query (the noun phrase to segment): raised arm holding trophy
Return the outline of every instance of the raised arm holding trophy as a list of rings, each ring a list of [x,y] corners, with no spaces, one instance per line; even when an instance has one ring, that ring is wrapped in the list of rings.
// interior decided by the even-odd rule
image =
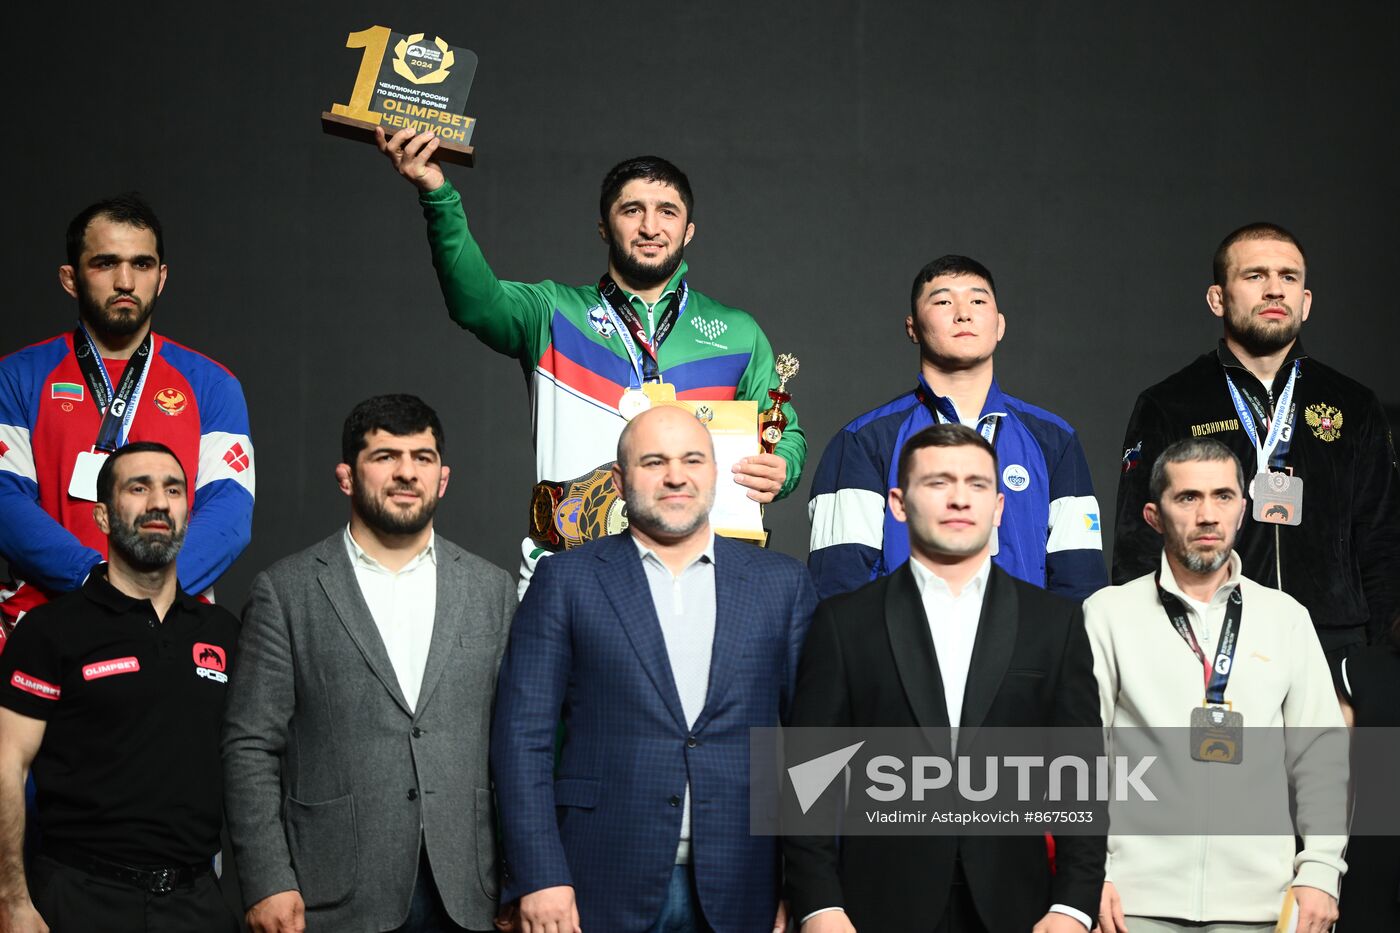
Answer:
[[[596,284],[572,286],[552,281],[530,284],[498,281],[469,231],[461,199],[439,164],[444,143],[435,132],[404,129],[391,135],[376,128],[376,142],[398,172],[418,189],[435,266],[451,318],[495,351],[520,359],[531,379],[537,481],[529,512],[530,533],[522,545],[521,592],[540,558],[623,528],[624,511],[609,477],[617,439],[627,421],[656,403],[674,400],[690,406],[741,401],[751,405],[750,453],[735,458],[730,475],[754,503],[766,503],[790,493],[799,480],[806,453],[806,441],[790,403],[781,404],[787,424],[772,452],[761,452],[757,440],[757,407],[770,403],[769,391],[780,387],[771,346],[753,317],[692,289],[682,252],[695,234],[692,194],[687,176],[667,160],[647,155],[615,165],[602,182],[598,236],[608,247],[607,271]]]

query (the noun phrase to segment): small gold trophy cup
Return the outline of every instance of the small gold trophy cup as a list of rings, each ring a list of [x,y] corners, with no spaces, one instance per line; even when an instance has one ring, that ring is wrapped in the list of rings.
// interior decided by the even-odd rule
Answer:
[[[759,430],[761,446],[765,453],[773,453],[789,421],[781,406],[791,400],[791,395],[785,391],[786,383],[795,377],[799,369],[799,360],[793,354],[781,354],[776,358],[774,367],[780,381],[779,388],[767,391],[773,405],[759,414]]]

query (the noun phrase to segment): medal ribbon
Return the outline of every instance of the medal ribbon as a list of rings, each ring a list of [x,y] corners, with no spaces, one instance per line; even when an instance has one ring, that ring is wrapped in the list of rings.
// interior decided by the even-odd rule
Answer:
[[[982,437],[990,444],[995,446],[994,441],[999,421],[999,416],[993,415],[988,415],[980,424],[978,430]],[[947,418],[941,410],[934,409],[940,423],[952,423],[951,419]]]
[[[995,448],[994,439],[997,431],[1000,415],[989,415],[980,421],[978,430],[982,437]],[[943,424],[956,422],[935,403],[930,404],[931,400],[926,395],[922,386],[915,390],[919,400],[931,409],[938,423]]]
[[[1202,664],[1206,704],[1219,706],[1224,704],[1224,696],[1232,667],[1242,615],[1242,595],[1238,584],[1228,598],[1224,620],[1217,645],[1213,663],[1208,661],[1191,628],[1187,618],[1187,611],[1181,600],[1161,587],[1159,573],[1157,585],[1159,599],[1173,626]]]
[[[599,283],[599,291],[605,302],[613,325],[631,336],[631,344],[623,340],[640,382],[661,382],[658,360],[658,351],[683,312],[688,301],[688,287],[685,279],[681,280],[657,323],[652,339],[647,341],[640,316],[610,274],[604,274]]]
[[[1277,401],[1271,418],[1266,421],[1267,433],[1261,443],[1254,415],[1228,372],[1225,373],[1226,383],[1241,424],[1256,449],[1257,473],[1268,473],[1276,454],[1281,464],[1283,454],[1287,449],[1287,443],[1280,452],[1280,445],[1283,441],[1284,426],[1287,425],[1290,442],[1296,414],[1293,398],[1295,382],[1300,372],[1300,361],[1295,360],[1289,377]]]
[[[126,364],[117,386],[113,387],[100,355],[100,350],[80,323],[73,333],[74,350],[82,374],[102,418],[94,448],[110,453],[124,444],[136,411],[133,401],[139,398],[147,376],[151,360],[152,337],[149,331]]]

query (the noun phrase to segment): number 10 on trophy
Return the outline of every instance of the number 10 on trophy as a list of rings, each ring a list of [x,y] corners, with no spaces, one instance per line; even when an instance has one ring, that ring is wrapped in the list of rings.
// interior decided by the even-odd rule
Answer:
[[[439,36],[429,39],[424,31],[404,35],[384,26],[374,26],[348,35],[345,47],[362,50],[359,68],[347,103],[333,103],[329,112],[321,112],[323,131],[359,141],[373,142],[376,127],[383,127],[387,135],[404,128],[434,131],[441,141],[435,158],[468,166],[474,163],[474,149],[469,143],[477,120],[464,114],[466,101],[478,62],[475,52],[451,46]]]

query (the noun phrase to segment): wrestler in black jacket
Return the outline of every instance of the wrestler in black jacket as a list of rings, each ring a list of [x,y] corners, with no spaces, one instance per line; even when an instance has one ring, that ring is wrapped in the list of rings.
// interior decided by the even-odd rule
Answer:
[[[1194,436],[1208,436],[1227,444],[1242,461],[1248,482],[1257,467],[1253,443],[1243,429],[1224,376],[1228,371],[1259,427],[1298,362],[1291,441],[1275,464],[1303,480],[1302,521],[1297,527],[1263,524],[1247,516],[1236,543],[1246,577],[1285,591],[1307,607],[1334,668],[1348,647],[1382,637],[1400,605],[1400,476],[1384,410],[1373,391],[1307,355],[1298,339],[1269,388],[1248,371],[1222,340],[1218,347],[1140,395],[1126,432],[1123,470],[1118,489],[1112,579],[1117,585],[1158,569],[1162,539],[1142,518],[1152,462],[1170,442]]]

